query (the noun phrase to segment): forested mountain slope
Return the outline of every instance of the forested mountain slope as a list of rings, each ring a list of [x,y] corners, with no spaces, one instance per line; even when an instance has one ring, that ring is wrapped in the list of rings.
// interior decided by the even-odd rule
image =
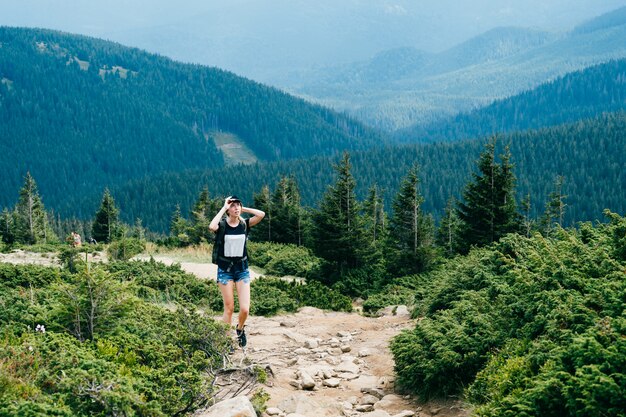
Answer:
[[[594,117],[607,112],[613,112],[626,109],[626,60],[622,59],[595,66],[568,74],[531,90],[509,98],[495,101],[490,105],[468,113],[464,113],[426,126],[418,126],[397,132],[395,136],[399,141],[412,142],[424,142],[447,141],[469,138],[473,138],[490,134],[511,132],[519,130],[533,129],[573,122],[581,119]]]
[[[384,141],[381,136],[344,116],[273,89],[214,68],[177,63],[169,59],[102,40],[45,30],[0,27],[0,166],[4,167],[0,180],[0,207],[10,205],[26,171],[30,171],[53,207],[68,196],[87,193],[136,178],[187,169],[206,169],[224,166],[224,157],[214,144],[214,137],[228,133],[236,142],[221,144],[226,147],[243,146],[259,161],[305,157],[339,151],[365,149]]]
[[[564,176],[564,192],[566,196],[565,223],[599,219],[605,207],[622,214],[626,209],[626,171],[623,166],[626,153],[626,113],[616,113],[567,125],[506,135],[498,139],[498,145],[510,144],[512,159],[517,177],[517,193],[520,198],[530,194],[531,216],[538,217],[543,213],[548,195],[553,191],[557,176]],[[123,187],[114,189],[113,193],[121,208],[123,217],[130,223],[139,216],[148,228],[165,231],[176,205],[180,203],[183,213],[187,213],[203,188],[207,185],[212,197],[235,193],[251,203],[253,193],[259,193],[264,185],[274,186],[282,175],[294,175],[299,185],[303,205],[316,206],[328,186],[335,182],[333,164],[338,163],[338,158],[318,157],[303,161],[288,161],[168,175],[150,179],[133,181]],[[354,176],[357,182],[357,193],[362,200],[373,183],[382,188],[387,206],[398,191],[400,182],[414,163],[420,166],[421,191],[425,198],[423,209],[437,217],[441,215],[448,199],[453,196],[458,198],[469,178],[485,142],[484,138],[479,140],[471,140],[443,143],[400,146],[355,153],[351,155]],[[78,200],[82,206],[96,208],[99,195],[89,200]],[[72,206],[59,207],[65,213],[71,213]]]

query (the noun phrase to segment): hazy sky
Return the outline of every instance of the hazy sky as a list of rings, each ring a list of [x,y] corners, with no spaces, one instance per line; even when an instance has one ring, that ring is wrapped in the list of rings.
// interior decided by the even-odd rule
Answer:
[[[437,52],[498,26],[530,27],[552,31],[564,31],[590,18],[626,5],[626,0],[318,0],[179,0],[112,0],[99,2],[87,0],[0,0],[0,25],[50,28],[104,38],[170,56],[179,60],[218,66],[259,80],[274,70],[282,71],[368,59],[382,50],[407,46]]]

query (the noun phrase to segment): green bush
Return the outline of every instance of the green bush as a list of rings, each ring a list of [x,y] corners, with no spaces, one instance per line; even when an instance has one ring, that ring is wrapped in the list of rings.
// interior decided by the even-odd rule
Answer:
[[[291,298],[290,293],[281,289],[280,280],[274,279],[265,279],[261,278],[252,282],[251,287],[251,313],[255,315],[270,316],[275,315],[281,312],[294,312],[297,307],[295,301]]]
[[[403,389],[424,396],[459,394],[467,387],[466,395],[476,406],[476,414],[487,416],[624,416],[626,391],[626,356],[624,306],[626,290],[625,268],[622,250],[626,220],[611,214],[609,223],[596,225],[584,224],[577,230],[557,230],[551,239],[536,235],[531,238],[509,235],[490,248],[473,250],[466,256],[457,258],[430,274],[423,287],[415,293],[416,310],[423,315],[413,330],[404,332],[393,340],[391,348],[395,359],[398,385]]]
[[[316,281],[311,281],[305,284],[294,281],[289,282],[275,278],[260,278],[252,282],[251,288],[252,294],[251,310],[253,314],[264,315],[268,316],[277,314],[282,311],[287,312],[292,312],[303,306],[308,306],[336,311],[352,311],[351,299],[331,289]]]
[[[321,263],[321,259],[314,256],[308,248],[291,244],[283,244],[264,242],[260,243],[250,242],[248,246],[248,251],[252,264],[265,268],[267,275],[280,276],[287,276],[287,275],[307,278],[316,273],[319,268]]]
[[[19,415],[95,416],[116,415],[159,416],[191,414],[211,399],[212,371],[222,366],[231,342],[222,324],[198,313],[199,305],[187,302],[173,303],[167,309],[135,297],[140,288],[150,288],[136,282],[136,278],[144,280],[144,284],[157,284],[148,277],[152,272],[165,270],[166,266],[147,263],[143,265],[115,263],[108,265],[99,265],[75,274],[54,268],[0,264],[0,371],[0,416]],[[204,301],[192,284],[188,299]],[[174,281],[189,277],[174,267]]]
[[[114,260],[120,260],[124,261],[129,260],[136,255],[144,251],[145,249],[145,241],[140,240],[136,238],[122,238],[122,239],[113,241],[108,247],[107,250],[110,258]]]
[[[218,287],[213,283],[199,278],[182,270],[179,264],[166,265],[151,258],[148,262],[141,261],[111,262],[104,267],[117,276],[120,280],[133,282],[136,295],[146,300],[154,302],[186,302],[207,307],[214,311],[222,310],[221,296]]]

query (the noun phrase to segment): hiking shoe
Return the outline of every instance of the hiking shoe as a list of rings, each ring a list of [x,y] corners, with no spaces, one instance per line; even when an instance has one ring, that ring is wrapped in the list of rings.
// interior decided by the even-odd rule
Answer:
[[[246,335],[245,330],[244,328],[240,329],[236,329],[238,345],[242,348],[245,348],[247,344],[247,339]]]

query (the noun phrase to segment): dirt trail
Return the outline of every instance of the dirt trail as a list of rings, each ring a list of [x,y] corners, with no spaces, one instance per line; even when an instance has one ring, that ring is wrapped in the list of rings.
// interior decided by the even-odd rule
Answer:
[[[263,384],[242,386],[242,379],[237,377],[237,373],[244,376],[245,372],[237,371],[221,375],[217,380],[218,398],[228,398],[238,393],[249,393],[261,387],[269,395],[268,406],[279,417],[293,413],[306,417],[366,416],[374,409],[362,404],[367,394],[362,391],[373,392],[379,396],[394,394],[394,362],[388,346],[391,339],[401,331],[413,327],[414,323],[403,309],[398,309],[399,314],[393,314],[390,309],[380,317],[365,317],[357,313],[330,312],[306,306],[294,314],[286,314],[269,318],[251,316],[247,322],[248,346],[245,352],[239,349],[227,359],[226,367],[236,370],[265,369],[269,379]],[[460,401],[452,401],[421,403],[412,398],[395,395],[377,403],[374,415],[393,416],[397,415],[410,416],[466,417],[470,413]],[[159,254],[153,256],[157,261],[169,264],[179,262],[182,269],[199,277],[215,282],[216,270],[214,264],[198,262],[180,262],[174,258]],[[0,254],[0,262],[59,265],[54,255],[18,251],[8,254]],[[311,389],[303,388],[302,372],[312,376],[315,386]],[[148,260],[149,256],[140,256],[136,259]],[[93,261],[103,260],[100,254]],[[251,271],[254,279],[260,275]],[[248,381],[257,379],[247,377]]]

